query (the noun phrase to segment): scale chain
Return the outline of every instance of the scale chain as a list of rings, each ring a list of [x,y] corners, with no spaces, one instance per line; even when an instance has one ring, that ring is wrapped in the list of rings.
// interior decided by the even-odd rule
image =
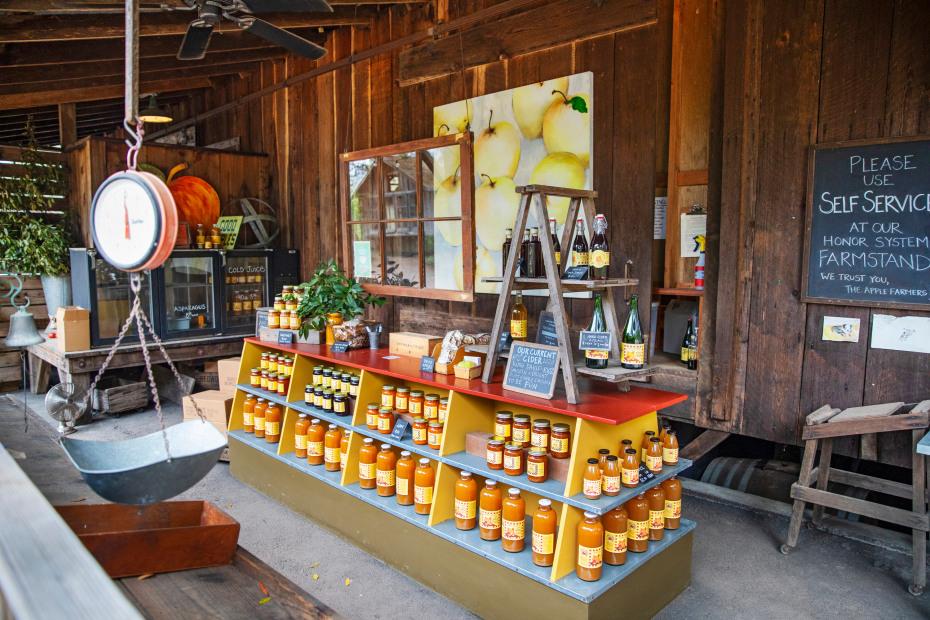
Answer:
[[[134,317],[137,307],[140,303],[138,296],[136,296],[132,309],[102,365],[84,396],[81,406],[82,411],[87,406],[93,392],[116,352],[128,330]]]
[[[142,312],[135,312],[134,315],[136,322],[144,360],[154,404],[162,433],[168,462],[172,460],[165,426],[156,384],[153,376],[150,357],[140,316]],[[139,274],[133,273],[131,277],[133,288],[136,293],[136,298],[138,301],[138,291],[136,286]]]

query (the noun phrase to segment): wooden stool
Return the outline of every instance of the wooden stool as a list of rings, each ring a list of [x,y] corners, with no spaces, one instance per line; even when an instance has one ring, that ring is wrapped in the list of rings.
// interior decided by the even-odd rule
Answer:
[[[792,485],[791,494],[794,502],[786,544],[781,546],[781,552],[786,554],[797,545],[804,510],[807,502],[814,504],[812,522],[816,526],[821,526],[824,506],[912,528],[914,573],[913,582],[908,589],[913,595],[921,594],[926,584],[926,542],[930,524],[927,507],[927,470],[924,455],[918,452],[918,444],[924,436],[930,423],[930,399],[914,406],[901,403],[893,403],[847,409],[842,412],[827,405],[808,415],[802,437],[806,443],[798,482]],[[905,484],[830,467],[834,437],[838,437],[881,433],[902,430],[912,430],[912,485]],[[843,484],[912,500],[914,505],[910,511],[829,492],[826,487],[831,480]],[[821,454],[818,468],[813,467],[819,444]],[[816,489],[811,483],[816,477]]]

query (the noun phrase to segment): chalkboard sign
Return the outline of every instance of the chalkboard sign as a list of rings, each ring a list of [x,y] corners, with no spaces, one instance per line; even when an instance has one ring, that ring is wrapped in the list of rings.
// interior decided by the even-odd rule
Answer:
[[[612,332],[603,332],[581,331],[579,339],[579,350],[611,351]]]
[[[509,329],[505,331],[502,331],[498,347],[498,352],[506,352],[510,350],[510,346],[512,341],[511,335]]]
[[[583,280],[587,279],[588,273],[588,266],[574,266],[566,269],[563,275],[563,279],[570,280]]]
[[[509,390],[548,399],[552,398],[559,367],[559,351],[557,347],[519,341],[513,341],[503,381],[503,388]]]
[[[551,346],[558,346],[559,343],[554,318],[553,313],[543,310],[540,314],[535,342],[538,344],[543,344]]]
[[[803,288],[806,302],[897,308],[926,309],[930,304],[930,138],[907,138],[812,145],[809,164],[809,190],[804,252]]]
[[[330,352],[347,352],[349,348],[350,342],[348,341],[335,341],[331,347]]]
[[[408,421],[400,419],[396,422],[391,434],[391,438],[398,441],[403,439],[405,434],[408,427]]]
[[[423,372],[434,373],[435,369],[436,359],[430,356],[421,356],[421,362],[420,371]]]
[[[292,331],[283,330],[278,332],[278,344],[285,345],[289,345],[293,344],[293,339],[294,335]]]

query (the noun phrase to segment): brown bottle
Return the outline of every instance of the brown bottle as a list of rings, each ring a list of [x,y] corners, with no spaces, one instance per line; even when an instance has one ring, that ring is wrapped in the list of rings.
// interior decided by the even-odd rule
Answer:
[[[648,469],[653,473],[657,474],[662,471],[662,467],[663,445],[661,440],[657,437],[652,437],[650,440],[646,455],[645,463]]]
[[[665,529],[674,530],[680,527],[682,487],[681,482],[674,475],[668,479],[664,481],[660,485],[665,493],[665,509],[664,513]]]
[[[510,250],[512,244],[513,230],[510,228],[506,228],[506,237],[502,245],[502,265],[501,274],[505,273],[507,262],[509,256]],[[517,275],[520,275],[518,271]]]
[[[560,241],[557,235],[557,223],[555,218],[549,218],[549,229],[553,246],[556,269],[560,269],[561,259],[561,248]]]
[[[666,435],[663,442],[663,458],[662,456],[663,465],[668,466],[673,466],[677,465],[679,457],[678,458],[679,446],[676,434],[674,431],[669,430]]]
[[[607,280],[609,268],[609,248],[606,233],[607,226],[605,217],[601,214],[598,214],[595,219],[594,226],[594,232],[591,243],[589,267],[589,278],[593,280]]]
[[[649,506],[649,541],[655,541],[662,540],[664,532],[664,523],[665,493],[659,484],[645,491],[645,495]]]
[[[528,227],[524,233],[521,248],[520,258],[522,259],[521,267],[519,275],[523,277],[530,277],[529,259],[530,231]]]
[[[624,504],[628,517],[627,541],[628,547],[628,551],[637,553],[646,551],[648,547],[649,531],[649,504],[645,494],[641,493]]]
[[[576,235],[572,247],[572,266],[587,266],[589,261],[588,245],[585,236],[583,219],[578,218],[576,225]]]
[[[603,561],[610,565],[623,565],[626,561],[628,518],[625,508],[621,505],[606,513],[602,518],[605,534]]]
[[[630,488],[634,488],[638,486],[639,482],[639,461],[636,449],[628,448],[626,451],[625,457],[621,465],[621,483],[623,487]]]
[[[542,259],[542,251],[538,227],[533,227],[528,248],[528,259],[529,277],[545,277],[545,273],[543,269],[544,265]]]

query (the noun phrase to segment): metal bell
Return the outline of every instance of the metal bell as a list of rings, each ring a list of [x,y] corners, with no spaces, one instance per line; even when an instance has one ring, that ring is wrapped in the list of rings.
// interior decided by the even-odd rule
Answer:
[[[37,344],[44,342],[44,338],[38,332],[33,314],[26,311],[24,307],[19,307],[18,311],[10,317],[9,328],[8,334],[2,343],[8,347],[24,347]]]

